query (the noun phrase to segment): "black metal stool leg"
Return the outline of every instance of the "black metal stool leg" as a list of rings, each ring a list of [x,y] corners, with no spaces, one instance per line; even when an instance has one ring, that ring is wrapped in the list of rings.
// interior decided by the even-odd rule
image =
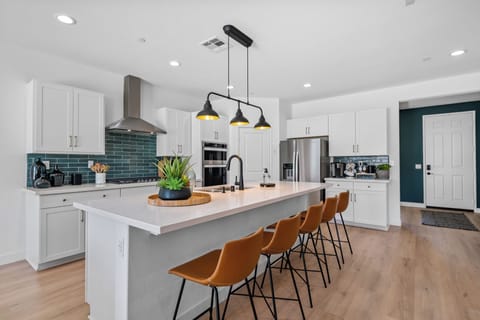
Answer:
[[[248,283],[248,279],[245,279],[245,284],[247,288],[248,293],[250,302],[254,316],[254,319],[257,320],[258,318],[255,307],[251,291]]]
[[[319,228],[320,238],[322,247],[323,255],[326,267],[328,282],[329,283],[331,283],[331,280],[329,270],[327,257],[325,248],[324,243],[324,238],[322,233],[321,228]]]
[[[186,280],[184,279],[182,279],[181,289],[180,290],[176,305],[174,313],[173,320],[176,320],[177,315],[179,307],[185,284]]]
[[[335,217],[333,218],[334,222],[336,231],[337,239],[338,242],[341,255],[343,265],[345,262],[343,252],[341,238],[340,240],[340,235],[338,230],[338,226]]]
[[[225,319],[225,316],[227,309],[231,294],[233,286],[230,286],[229,288],[229,292],[226,300],[223,312],[222,319],[223,320]]]
[[[305,257],[306,246],[308,245],[308,237],[307,239],[307,243],[305,244],[304,244],[302,240],[301,245],[301,254],[303,262],[304,269],[305,275],[305,281],[307,286],[309,299],[310,307],[313,308],[313,304],[311,294],[310,282],[309,281],[308,274]],[[304,248],[305,245],[305,249]]]
[[[338,267],[341,271],[341,266],[340,262],[336,248],[333,237],[329,223],[327,221],[327,228],[329,232],[330,238],[330,240],[332,244],[334,251],[337,262]]]
[[[214,288],[215,296],[216,313],[216,316],[217,320],[221,320],[220,311],[219,302],[219,298],[218,291],[217,287],[212,287]]]
[[[214,289],[212,286],[211,292],[211,296],[209,312],[209,320],[212,320],[213,318],[213,311],[214,295]]]
[[[269,274],[271,291],[273,307],[273,315],[275,320],[277,319],[277,311],[276,306],[275,293],[274,288],[272,271],[271,264],[271,256],[269,255],[267,255],[267,262]]]
[[[344,221],[342,214],[340,214],[341,219],[345,234],[346,234],[346,238],[350,249],[351,254],[353,254],[353,252],[349,237]]]
[[[288,265],[290,272],[296,295],[298,301],[302,316],[302,319],[305,320],[305,317],[303,308],[296,282],[295,277],[293,272],[293,268],[291,265],[289,254],[288,252],[285,254],[286,258],[286,265]]]
[[[315,245],[313,246],[315,254],[319,268],[320,272],[321,272],[322,278],[324,285],[325,288],[327,288],[327,286],[325,278],[323,271],[323,269],[321,265],[321,261],[320,260],[318,251],[316,246]],[[309,235],[312,240],[312,242],[314,242],[313,238],[313,234],[309,234]]]

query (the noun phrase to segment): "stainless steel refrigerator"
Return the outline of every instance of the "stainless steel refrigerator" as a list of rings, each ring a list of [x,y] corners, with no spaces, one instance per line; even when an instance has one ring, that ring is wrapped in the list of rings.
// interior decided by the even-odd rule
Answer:
[[[292,181],[319,182],[324,182],[324,178],[329,176],[329,167],[330,159],[328,153],[328,137],[313,138],[291,139],[280,142],[280,174],[281,180]],[[311,202],[318,202],[324,199],[324,192],[320,192],[319,195],[311,199]]]

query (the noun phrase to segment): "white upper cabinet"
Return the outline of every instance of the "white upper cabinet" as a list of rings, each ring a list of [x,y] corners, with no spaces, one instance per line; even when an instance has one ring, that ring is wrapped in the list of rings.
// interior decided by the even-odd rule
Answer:
[[[325,136],[329,134],[328,125],[329,127],[328,119],[328,115],[319,116],[319,117],[299,119],[293,119],[287,120],[287,138],[299,138],[306,137]]]
[[[33,80],[27,85],[28,95],[27,128],[28,132],[27,141],[27,152],[32,153],[40,152],[51,153],[105,154],[104,125],[104,98],[103,94],[61,85],[44,83]]]
[[[329,156],[382,155],[388,154],[387,141],[387,109],[374,109],[356,112],[352,112],[329,115]]]
[[[225,117],[221,116],[218,120],[198,120],[200,123],[200,140],[202,141],[219,142],[228,143],[229,129],[229,121]]]
[[[192,154],[191,139],[191,113],[167,108],[161,108],[158,112],[158,122],[162,128],[166,130],[168,134],[157,134],[157,156],[172,156],[176,155],[183,156],[187,156]]]
[[[104,95],[81,89],[74,89],[73,92],[74,101],[73,106],[74,113],[73,120],[73,144],[75,152],[84,153],[105,153],[105,143]]]

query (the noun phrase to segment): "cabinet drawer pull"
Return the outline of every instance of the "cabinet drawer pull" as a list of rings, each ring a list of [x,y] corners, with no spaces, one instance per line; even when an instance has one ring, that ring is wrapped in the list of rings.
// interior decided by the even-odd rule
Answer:
[[[62,201],[65,202],[68,200],[64,198]]]
[[[104,194],[102,196],[103,198],[107,198],[105,197],[108,195]]]

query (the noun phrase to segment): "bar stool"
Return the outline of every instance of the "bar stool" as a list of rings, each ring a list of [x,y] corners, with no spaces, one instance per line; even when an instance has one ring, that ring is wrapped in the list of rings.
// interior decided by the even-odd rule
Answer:
[[[337,224],[336,219],[334,219],[337,236],[337,240],[339,244],[340,249],[342,258],[342,262],[344,263],[342,244],[343,243],[347,242],[348,243],[351,254],[353,254],[353,252],[351,244],[347,230],[344,222],[343,215],[343,213],[348,209],[350,195],[348,189],[347,191],[339,193],[338,195],[338,199],[337,212],[340,216],[344,231],[346,238],[346,240],[341,240],[339,233]]]
[[[259,228],[255,233],[244,238],[227,242],[224,246],[222,250],[214,250],[201,256],[169,270],[169,273],[183,278],[173,317],[174,320],[176,319],[182,296],[186,280],[210,287],[212,288],[209,312],[211,320],[213,311],[213,302],[215,299],[215,304],[217,319],[220,320],[220,312],[218,292],[217,287],[230,286],[230,292],[234,284],[244,280],[247,287],[250,302],[255,320],[257,317],[252,295],[247,278],[250,273],[255,269],[263,246],[263,228]]]
[[[334,241],[329,223],[334,217],[337,211],[338,200],[336,196],[332,197],[326,199],[321,222],[318,228],[317,233],[317,238],[314,245],[315,248],[319,239],[321,240],[323,260],[324,260],[326,266],[328,282],[330,283],[331,281],[329,270],[328,261],[327,256],[335,256],[337,261],[338,268],[341,270],[341,266],[340,262]],[[325,247],[324,240],[330,241],[334,250],[334,254],[326,253]],[[326,224],[330,237],[330,238],[323,236],[321,228],[321,224]]]
[[[332,201],[327,201],[325,204],[322,202],[316,205],[312,205],[307,209],[304,220],[299,229],[299,238],[300,244],[291,250],[294,250],[300,246],[300,254],[303,264],[303,270],[306,277],[301,279],[307,284],[310,307],[313,307],[310,284],[308,273],[310,271],[318,271],[311,269],[307,269],[305,257],[306,253],[311,253],[316,257],[319,268],[325,288],[327,288],[327,285],[323,271],[322,263],[313,238],[313,233],[318,230],[326,207],[332,206]],[[307,246],[310,240],[312,243],[313,251]],[[305,243],[305,237],[307,237],[307,241]]]
[[[283,254],[280,258],[283,266],[283,261],[288,266],[298,302],[302,317],[302,319],[305,319],[304,312],[295,278],[293,268],[290,261],[290,248],[294,245],[299,233],[301,217],[300,213],[292,217],[285,218],[277,222],[274,232],[264,231],[263,241],[264,245],[262,249],[262,253],[267,259],[267,263],[263,277],[262,284],[262,288],[266,273],[268,269],[271,290],[273,310],[269,307],[274,319],[278,319],[276,303],[276,299],[285,300],[296,300],[294,299],[276,297],[274,287],[272,272],[272,265],[271,256],[277,254]]]

